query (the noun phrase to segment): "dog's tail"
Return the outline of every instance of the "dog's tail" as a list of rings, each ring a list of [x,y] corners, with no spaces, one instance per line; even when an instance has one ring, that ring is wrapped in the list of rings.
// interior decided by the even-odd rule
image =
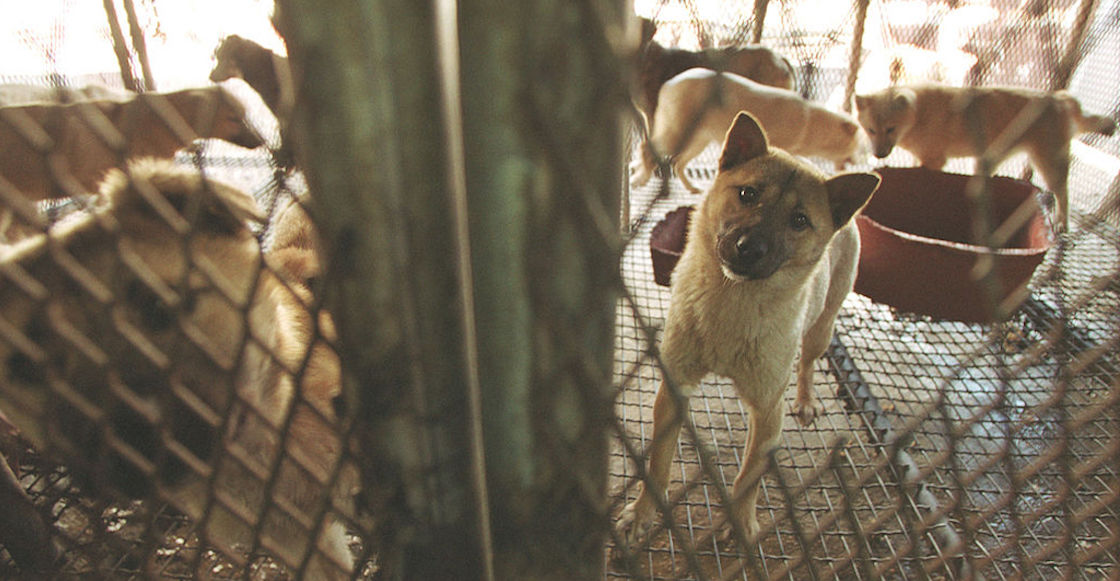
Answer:
[[[1079,128],[1084,132],[1094,132],[1109,136],[1113,135],[1116,130],[1116,122],[1112,119],[1106,116],[1100,115],[1083,115],[1079,123]]]
[[[1116,122],[1108,116],[1083,113],[1080,103],[1069,92],[1061,91],[1056,95],[1061,106],[1068,111],[1071,124],[1077,133],[1098,133],[1108,136],[1114,135],[1116,129]]]

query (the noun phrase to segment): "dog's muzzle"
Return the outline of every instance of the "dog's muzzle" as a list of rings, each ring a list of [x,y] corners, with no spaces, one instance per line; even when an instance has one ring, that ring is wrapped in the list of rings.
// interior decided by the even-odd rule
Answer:
[[[724,274],[734,280],[761,280],[769,277],[781,267],[789,256],[783,245],[776,242],[771,233],[758,227],[735,229],[720,236],[717,245],[717,250]]]

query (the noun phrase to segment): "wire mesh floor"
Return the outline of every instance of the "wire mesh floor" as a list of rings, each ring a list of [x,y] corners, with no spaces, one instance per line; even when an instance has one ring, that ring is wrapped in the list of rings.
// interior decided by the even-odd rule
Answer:
[[[1000,325],[964,324],[901,313],[853,293],[844,305],[830,353],[817,363],[816,388],[827,411],[806,428],[787,415],[776,460],[778,468],[763,479],[758,508],[762,532],[746,552],[731,540],[719,541],[726,527],[719,489],[731,489],[746,436],[746,413],[729,382],[709,375],[690,401],[690,416],[698,437],[694,442],[683,431],[667,494],[673,507],[670,532],[659,522],[629,560],[614,546],[605,578],[680,579],[958,579],[970,570],[984,579],[1120,579],[1118,453],[1120,428],[1117,340],[1120,323],[1119,238],[1113,226],[1088,221],[1057,245],[1036,275],[1032,299],[1009,321]],[[621,264],[629,296],[620,302],[615,375],[619,391],[615,410],[631,447],[615,439],[609,468],[613,516],[637,494],[636,453],[650,443],[653,403],[661,374],[651,347],[656,345],[669,301],[669,289],[654,284],[648,239],[653,225],[672,209],[700,202],[671,178],[667,190],[657,178],[631,193],[633,236]],[[715,176],[702,160],[688,169],[701,187]],[[696,443],[711,452],[716,470],[705,471]],[[787,391],[787,410],[795,394]]]

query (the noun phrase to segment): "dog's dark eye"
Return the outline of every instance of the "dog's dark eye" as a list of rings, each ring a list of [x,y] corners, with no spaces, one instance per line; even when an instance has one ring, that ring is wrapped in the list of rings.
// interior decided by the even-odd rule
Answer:
[[[886,129],[886,134],[889,136],[894,134],[895,130],[894,126]]]
[[[796,231],[802,231],[810,227],[811,227],[811,222],[808,216],[801,212],[796,212],[791,218],[791,227]]]
[[[739,201],[743,204],[752,204],[757,203],[760,197],[760,193],[759,190],[751,186],[741,186],[738,190]]]

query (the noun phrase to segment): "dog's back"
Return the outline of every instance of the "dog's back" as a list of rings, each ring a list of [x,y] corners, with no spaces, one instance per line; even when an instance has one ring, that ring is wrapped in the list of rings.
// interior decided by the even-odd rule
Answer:
[[[218,85],[159,94],[137,94],[126,100],[95,100],[66,104],[38,104],[0,108],[0,175],[11,183],[26,197],[32,200],[88,194],[93,192],[108,170],[119,165],[121,157],[150,157],[169,158],[195,138],[219,138],[244,147],[253,148],[262,144],[261,140],[245,123],[243,106]],[[111,124],[116,131],[105,132],[103,123]],[[55,155],[53,161],[48,160],[47,152]]]
[[[58,87],[23,84],[2,84],[0,88],[0,106],[11,106],[41,103],[65,103],[98,100],[113,100],[122,101],[130,99],[136,94],[122,89],[116,89],[102,85],[88,85],[80,87]]]
[[[884,157],[897,145],[911,152],[925,165],[937,168],[948,158],[977,156],[990,146],[1006,130],[1012,126],[1028,106],[1038,106],[1035,121],[1025,129],[1013,148],[1048,149],[1061,147],[1079,133],[1096,132],[1111,135],[1116,125],[1109,117],[1083,114],[1078,100],[1066,91],[1051,93],[1029,89],[996,87],[965,88],[934,84],[918,84],[891,88],[856,98],[859,121],[868,133],[877,156]]]
[[[765,85],[786,89],[794,89],[796,75],[791,64],[784,56],[770,48],[758,45],[727,47],[697,51],[665,47],[650,39],[642,49],[639,66],[639,106],[650,119],[654,116],[660,99],[659,92],[665,82],[688,69],[700,67],[724,71],[751,79]]]
[[[791,91],[767,86],[736,75],[696,68],[686,71],[665,83],[660,92],[660,104],[652,122],[651,136],[643,154],[643,167],[635,181],[639,185],[644,182],[656,164],[656,154],[673,156],[673,164],[680,176],[685,165],[711,143],[722,139],[731,122],[740,111],[750,112],[765,129],[772,144],[794,155],[823,157],[840,165],[854,159],[860,147],[859,126],[854,119],[842,113],[834,112]],[[685,185],[696,191],[686,179]]]

